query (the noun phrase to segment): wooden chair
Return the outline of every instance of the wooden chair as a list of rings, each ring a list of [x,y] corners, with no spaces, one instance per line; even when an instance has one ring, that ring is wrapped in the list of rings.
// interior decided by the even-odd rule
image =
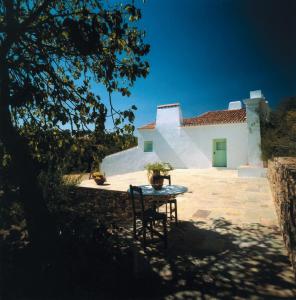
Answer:
[[[165,179],[169,181],[169,185],[171,185],[171,176],[169,175],[154,175],[153,178],[158,179]]]
[[[156,205],[158,212],[159,210],[159,206],[161,205],[165,205],[166,213],[171,222],[172,221],[174,220],[176,224],[178,222],[177,209],[177,200],[176,198],[172,198],[168,200],[158,200]],[[156,175],[157,179],[162,178],[169,181],[169,185],[171,185],[171,176],[169,175]],[[168,211],[168,204],[169,206],[169,214]]]
[[[154,233],[156,235],[164,241],[165,249],[167,246],[167,215],[163,213],[160,213],[155,210],[155,207],[146,209],[145,207],[143,193],[140,187],[130,185],[130,192],[132,204],[133,218],[133,235],[136,240],[142,234],[144,247],[146,246],[146,238],[147,230],[149,230],[153,240]],[[155,222],[162,222],[163,233],[161,233],[155,229]],[[141,221],[141,226],[137,229],[137,221]],[[138,206],[136,203],[137,199],[139,201]]]

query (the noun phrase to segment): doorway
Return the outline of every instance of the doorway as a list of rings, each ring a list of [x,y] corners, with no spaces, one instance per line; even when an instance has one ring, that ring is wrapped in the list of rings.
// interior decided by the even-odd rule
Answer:
[[[213,167],[227,167],[227,144],[226,139],[214,139],[213,142]]]

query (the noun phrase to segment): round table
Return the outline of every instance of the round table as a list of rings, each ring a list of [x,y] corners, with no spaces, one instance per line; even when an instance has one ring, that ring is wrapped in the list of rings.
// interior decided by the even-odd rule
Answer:
[[[141,188],[143,197],[147,196],[158,198],[159,196],[159,199],[155,199],[155,201],[153,201],[153,205],[154,209],[158,210],[160,206],[164,204],[165,206],[165,212],[167,216],[168,214],[168,204],[169,206],[169,219],[172,221],[174,218],[176,225],[178,221],[177,212],[177,202],[176,195],[184,193],[188,191],[188,188],[183,186],[177,185],[164,185],[161,190],[156,190],[150,185],[138,185],[137,187]],[[167,197],[172,199],[166,199],[163,201],[161,200],[161,196],[167,198]],[[129,194],[130,193],[130,189],[128,189]]]
[[[150,185],[139,185],[138,188],[139,186],[142,190],[143,196],[171,196],[180,194],[184,193],[188,191],[187,187],[182,186],[178,185],[164,185],[161,190],[156,190]]]

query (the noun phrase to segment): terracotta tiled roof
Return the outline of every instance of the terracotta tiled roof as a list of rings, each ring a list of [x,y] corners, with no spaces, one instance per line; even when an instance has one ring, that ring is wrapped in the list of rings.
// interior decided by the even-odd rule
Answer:
[[[154,129],[155,127],[155,122],[151,123],[144,125],[137,129]]]
[[[218,124],[237,123],[241,123],[246,121],[246,113],[245,109],[239,109],[237,110],[232,110],[212,111],[208,112],[201,115],[197,117],[191,118],[183,119],[183,126],[187,126],[206,125]]]
[[[191,118],[185,118],[184,117],[182,126],[192,126],[209,125],[220,124],[237,123],[241,123],[246,122],[246,113],[245,109],[239,109],[237,110],[229,110],[213,111],[207,112],[199,116]],[[155,127],[155,121],[154,123],[150,123],[139,128],[140,129],[154,129]]]

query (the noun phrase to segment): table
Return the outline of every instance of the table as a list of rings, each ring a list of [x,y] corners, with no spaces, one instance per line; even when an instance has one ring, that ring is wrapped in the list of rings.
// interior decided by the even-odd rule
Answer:
[[[137,187],[140,187],[142,190],[143,196],[172,196],[184,193],[188,191],[187,187],[182,186],[178,185],[164,185],[161,190],[156,190],[150,185],[141,185]]]
[[[170,206],[169,215],[169,219],[172,221],[174,218],[176,225],[178,221],[177,212],[177,200],[174,196],[184,193],[188,191],[187,187],[182,186],[178,185],[164,185],[161,190],[156,190],[150,185],[141,185],[137,187],[142,188],[142,192],[143,196],[152,196],[152,197],[156,196],[156,198],[160,196],[171,197],[171,199],[164,200],[158,200],[154,201],[154,205],[157,210],[158,210],[160,205],[165,204],[165,213],[168,214],[167,204],[168,205]],[[130,190],[127,191],[130,192]]]

